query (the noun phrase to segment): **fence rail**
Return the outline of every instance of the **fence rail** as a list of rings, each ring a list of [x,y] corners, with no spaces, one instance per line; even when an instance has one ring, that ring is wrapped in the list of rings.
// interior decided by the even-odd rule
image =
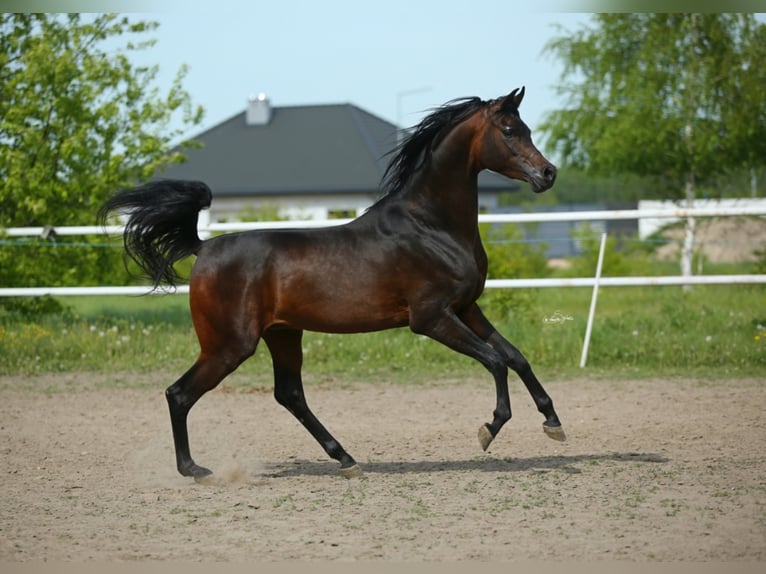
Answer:
[[[686,277],[678,276],[651,276],[601,277],[597,282],[601,287],[640,286],[652,285],[659,286],[686,285],[759,284],[766,283],[766,275],[752,275],[702,275]],[[0,288],[0,297],[26,296],[119,295],[174,294],[189,294],[189,285],[180,285],[174,289],[162,287],[155,291],[149,286],[115,286]],[[502,279],[490,279],[486,281],[486,288],[543,288],[566,287],[592,287],[597,283],[594,277],[577,278]]]
[[[737,216],[766,216],[766,206],[750,207],[691,208],[596,211],[581,211],[538,213],[479,214],[479,223],[522,223],[556,221],[622,220],[650,218],[720,217]],[[679,285],[714,284],[751,284],[766,283],[766,275],[700,275],[687,277],[679,276],[635,277],[601,277],[597,283],[602,286]],[[63,296],[78,295],[141,295],[150,292],[151,286],[97,286],[93,287],[38,287],[0,288],[0,297],[53,295]],[[305,220],[214,223],[199,226],[200,233],[225,232],[280,228],[313,228],[348,223],[351,219],[334,219],[330,220]],[[18,227],[1,230],[9,237],[40,236],[51,231],[60,236],[85,235],[115,235],[123,233],[123,226],[73,226],[56,228],[44,227]],[[512,279],[491,279],[486,282],[486,288],[593,287],[598,279],[592,277],[576,278]],[[160,289],[155,293],[188,293],[188,286],[180,286],[174,290]]]
[[[530,213],[479,214],[478,219],[479,223],[521,223],[544,222],[608,220],[624,220],[652,218],[723,217],[734,216],[766,216],[766,207],[743,207],[737,208],[723,207],[721,208],[680,208],[676,209],[628,210],[572,211],[564,212]],[[197,227],[200,232],[229,232],[261,229],[294,228],[312,228],[346,224],[352,219],[326,219],[324,220],[305,220],[211,223]],[[40,236],[51,231],[60,236],[83,235],[117,235],[123,232],[124,226],[71,226],[67,227],[12,227],[0,231],[10,237],[29,236]]]

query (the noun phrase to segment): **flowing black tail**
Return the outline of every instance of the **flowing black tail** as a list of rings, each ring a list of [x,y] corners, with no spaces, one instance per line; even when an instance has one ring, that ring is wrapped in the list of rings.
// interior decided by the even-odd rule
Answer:
[[[201,210],[209,207],[211,203],[211,192],[206,184],[196,181],[170,180],[158,180],[136,188],[121,190],[111,197],[98,211],[99,221],[104,225],[111,211],[125,211],[128,215],[124,236],[125,251],[153,281],[156,289],[162,282],[174,287],[180,277],[173,266],[175,262],[189,255],[196,253],[202,242],[197,232],[198,215]]]

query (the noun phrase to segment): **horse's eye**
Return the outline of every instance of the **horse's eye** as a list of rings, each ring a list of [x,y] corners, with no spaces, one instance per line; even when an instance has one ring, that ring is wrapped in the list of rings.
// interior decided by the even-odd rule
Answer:
[[[501,130],[503,134],[507,137],[509,137],[513,136],[514,132],[513,127],[511,126],[502,126]]]

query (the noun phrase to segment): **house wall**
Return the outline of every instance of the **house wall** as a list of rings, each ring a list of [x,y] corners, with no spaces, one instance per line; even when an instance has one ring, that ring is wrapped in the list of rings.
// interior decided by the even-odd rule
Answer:
[[[336,194],[301,194],[261,196],[214,196],[209,213],[210,222],[238,221],[246,210],[276,210],[281,218],[298,220],[315,219],[327,219],[333,216],[338,217],[345,213],[350,217],[355,217],[361,214],[377,201],[378,196],[366,193],[345,192]],[[478,200],[481,211],[495,211],[497,207],[497,192],[480,192]]]
[[[341,194],[243,197],[214,197],[209,214],[210,222],[233,221],[240,220],[244,211],[251,210],[277,210],[279,217],[298,220],[303,219],[327,219],[332,215],[347,214],[351,217],[359,216],[378,199],[367,194],[350,192]]]

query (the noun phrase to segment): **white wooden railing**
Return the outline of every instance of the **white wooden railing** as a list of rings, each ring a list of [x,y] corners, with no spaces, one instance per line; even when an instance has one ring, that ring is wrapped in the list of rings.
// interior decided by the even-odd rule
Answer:
[[[479,223],[520,223],[562,221],[597,221],[651,218],[718,217],[739,216],[766,216],[766,206],[756,207],[745,207],[660,209],[644,210],[582,211],[543,213],[483,214],[479,216]],[[602,287],[616,286],[718,284],[766,283],[766,275],[707,275],[689,276],[604,277],[597,280]],[[59,296],[82,295],[132,295],[148,293],[150,286],[96,286],[89,287],[0,287],[0,297],[54,295]],[[350,219],[333,219],[329,220],[306,220],[251,222],[213,223],[199,226],[200,234],[205,235],[214,232],[231,232],[257,229],[278,228],[313,228],[348,223]],[[486,288],[593,287],[598,282],[594,276],[577,278],[491,279],[486,282]],[[60,236],[83,235],[120,235],[124,228],[120,226],[73,226],[54,228],[55,233]],[[38,236],[51,229],[41,227],[17,227],[2,230],[7,237]],[[188,293],[188,286],[181,285],[171,292],[180,294]],[[157,293],[167,293],[167,290],[159,289]]]

